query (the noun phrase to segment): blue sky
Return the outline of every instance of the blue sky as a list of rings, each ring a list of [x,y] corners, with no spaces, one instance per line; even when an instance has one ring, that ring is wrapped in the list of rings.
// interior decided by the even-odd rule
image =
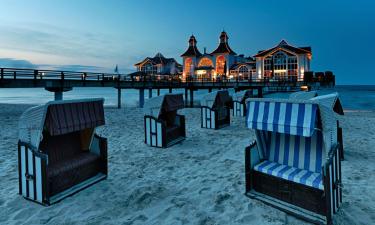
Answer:
[[[134,70],[133,64],[147,56],[152,56],[161,51],[166,57],[174,57],[181,62],[180,54],[186,49],[189,36],[193,33],[197,39],[199,48],[207,47],[207,51],[212,51],[218,43],[218,36],[223,29],[228,32],[231,48],[238,53],[252,56],[259,50],[272,47],[285,38],[290,44],[298,46],[311,46],[313,51],[312,70],[317,71],[331,70],[335,73],[339,84],[375,84],[375,75],[372,67],[374,63],[375,17],[375,1],[368,0],[344,1],[240,1],[158,0],[147,1],[143,0],[110,1],[82,0],[57,0],[53,1],[37,0],[1,0],[0,27],[0,66],[15,66],[100,71],[112,71],[117,63],[121,72],[125,73]]]

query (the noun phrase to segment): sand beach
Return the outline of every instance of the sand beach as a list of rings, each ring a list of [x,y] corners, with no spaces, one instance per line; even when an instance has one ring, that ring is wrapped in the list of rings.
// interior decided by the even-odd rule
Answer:
[[[29,105],[0,104],[0,224],[156,224],[196,224],[200,225],[225,224],[308,224],[260,202],[244,197],[244,149],[253,139],[253,132],[245,127],[245,118],[232,118],[231,126],[218,130],[209,130],[200,128],[200,109],[184,109],[179,112],[186,116],[187,136],[185,141],[167,149],[152,148],[144,145],[143,116],[142,109],[136,108],[115,109],[109,107],[105,108],[106,125],[98,130],[99,134],[108,138],[109,175],[107,179],[52,206],[46,207],[24,200],[18,193],[17,141],[18,129],[18,120],[21,114]],[[375,144],[375,111],[345,111],[346,115],[341,117],[344,135],[345,160],[342,165],[343,171],[343,204],[335,219],[335,224],[375,224]]]

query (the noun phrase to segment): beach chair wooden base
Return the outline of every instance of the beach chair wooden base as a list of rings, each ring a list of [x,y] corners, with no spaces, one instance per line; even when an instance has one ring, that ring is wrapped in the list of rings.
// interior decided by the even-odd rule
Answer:
[[[107,178],[107,175],[100,173],[93,177],[92,177],[89,179],[70,188],[66,190],[51,197],[50,196],[49,205],[54,204],[62,200],[67,197],[71,196],[78,192],[91,186],[97,183],[98,182],[103,180]]]
[[[245,194],[247,196],[253,199],[255,199],[263,202],[268,205],[272,206],[289,214],[301,219],[303,219],[309,222],[316,224],[326,224],[327,222],[325,216],[318,214],[294,205],[280,200],[264,194],[258,192],[254,190],[251,191]]]

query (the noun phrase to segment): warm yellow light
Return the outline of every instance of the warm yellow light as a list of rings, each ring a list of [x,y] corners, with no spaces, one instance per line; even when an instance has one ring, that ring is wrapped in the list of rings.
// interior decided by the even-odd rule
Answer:
[[[303,85],[305,86],[302,86],[300,87],[302,91],[309,91],[309,86]]]

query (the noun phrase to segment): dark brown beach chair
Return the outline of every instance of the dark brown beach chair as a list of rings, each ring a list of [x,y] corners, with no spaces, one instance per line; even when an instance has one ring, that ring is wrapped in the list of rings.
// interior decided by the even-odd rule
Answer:
[[[55,203],[107,177],[107,139],[99,136],[95,132],[95,128],[105,124],[103,105],[103,99],[92,99],[88,100],[54,101],[42,106],[33,107],[24,112],[20,119],[19,126],[20,131],[18,147],[19,167],[19,193],[27,199],[46,205]]]
[[[211,129],[219,129],[226,126],[230,126],[230,109],[232,106],[232,99],[229,94],[227,90],[218,91],[212,92],[204,96],[201,101],[201,127]]]
[[[161,147],[165,148],[177,143],[185,139],[186,135],[185,120],[185,116],[177,114],[177,110],[184,108],[183,94],[166,94],[166,95],[155,97],[147,101],[144,107],[145,116],[144,117],[145,143],[153,147]]]

